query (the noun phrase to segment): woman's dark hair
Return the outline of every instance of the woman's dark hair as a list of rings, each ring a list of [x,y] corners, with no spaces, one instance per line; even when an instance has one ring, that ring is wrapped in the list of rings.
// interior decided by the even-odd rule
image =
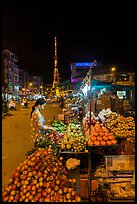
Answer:
[[[39,100],[38,98],[33,106],[32,105],[32,110],[30,114],[30,117],[32,117],[32,113],[34,112],[36,106],[46,104],[46,102],[43,98],[39,98]]]

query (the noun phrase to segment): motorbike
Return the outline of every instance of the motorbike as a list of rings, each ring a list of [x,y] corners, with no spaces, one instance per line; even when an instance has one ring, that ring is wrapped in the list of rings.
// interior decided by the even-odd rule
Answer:
[[[12,112],[12,110],[16,110],[16,106],[15,102],[10,102],[9,104],[9,108]]]
[[[24,110],[25,107],[27,110],[28,106],[28,103],[26,102],[27,103],[22,102],[21,104]]]
[[[8,109],[7,102],[6,101],[2,101],[2,112],[4,115],[8,113]]]

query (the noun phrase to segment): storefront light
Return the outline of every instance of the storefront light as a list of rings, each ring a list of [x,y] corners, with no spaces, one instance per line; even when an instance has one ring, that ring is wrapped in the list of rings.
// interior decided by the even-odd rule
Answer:
[[[83,94],[86,95],[88,94],[86,93],[90,90],[90,86],[86,84],[84,88],[82,90]]]

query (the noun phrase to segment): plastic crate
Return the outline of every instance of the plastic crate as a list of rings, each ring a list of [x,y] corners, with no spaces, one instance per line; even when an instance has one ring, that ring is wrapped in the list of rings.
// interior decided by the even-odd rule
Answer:
[[[105,156],[105,160],[106,170],[111,171],[134,171],[135,169],[135,156],[133,155],[115,155],[117,156],[113,155],[111,156],[110,154],[109,156]]]

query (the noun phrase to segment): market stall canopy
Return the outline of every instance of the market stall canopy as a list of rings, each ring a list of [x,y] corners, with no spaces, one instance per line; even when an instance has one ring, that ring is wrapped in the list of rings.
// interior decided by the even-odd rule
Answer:
[[[127,85],[114,85],[113,83],[112,87],[113,89],[118,90],[125,90],[123,91],[130,90],[135,90],[135,86]]]
[[[100,89],[106,88],[107,90],[111,90],[112,88],[112,83],[111,82],[107,82],[94,79],[92,79],[92,82],[91,87],[97,89],[95,90]]]

